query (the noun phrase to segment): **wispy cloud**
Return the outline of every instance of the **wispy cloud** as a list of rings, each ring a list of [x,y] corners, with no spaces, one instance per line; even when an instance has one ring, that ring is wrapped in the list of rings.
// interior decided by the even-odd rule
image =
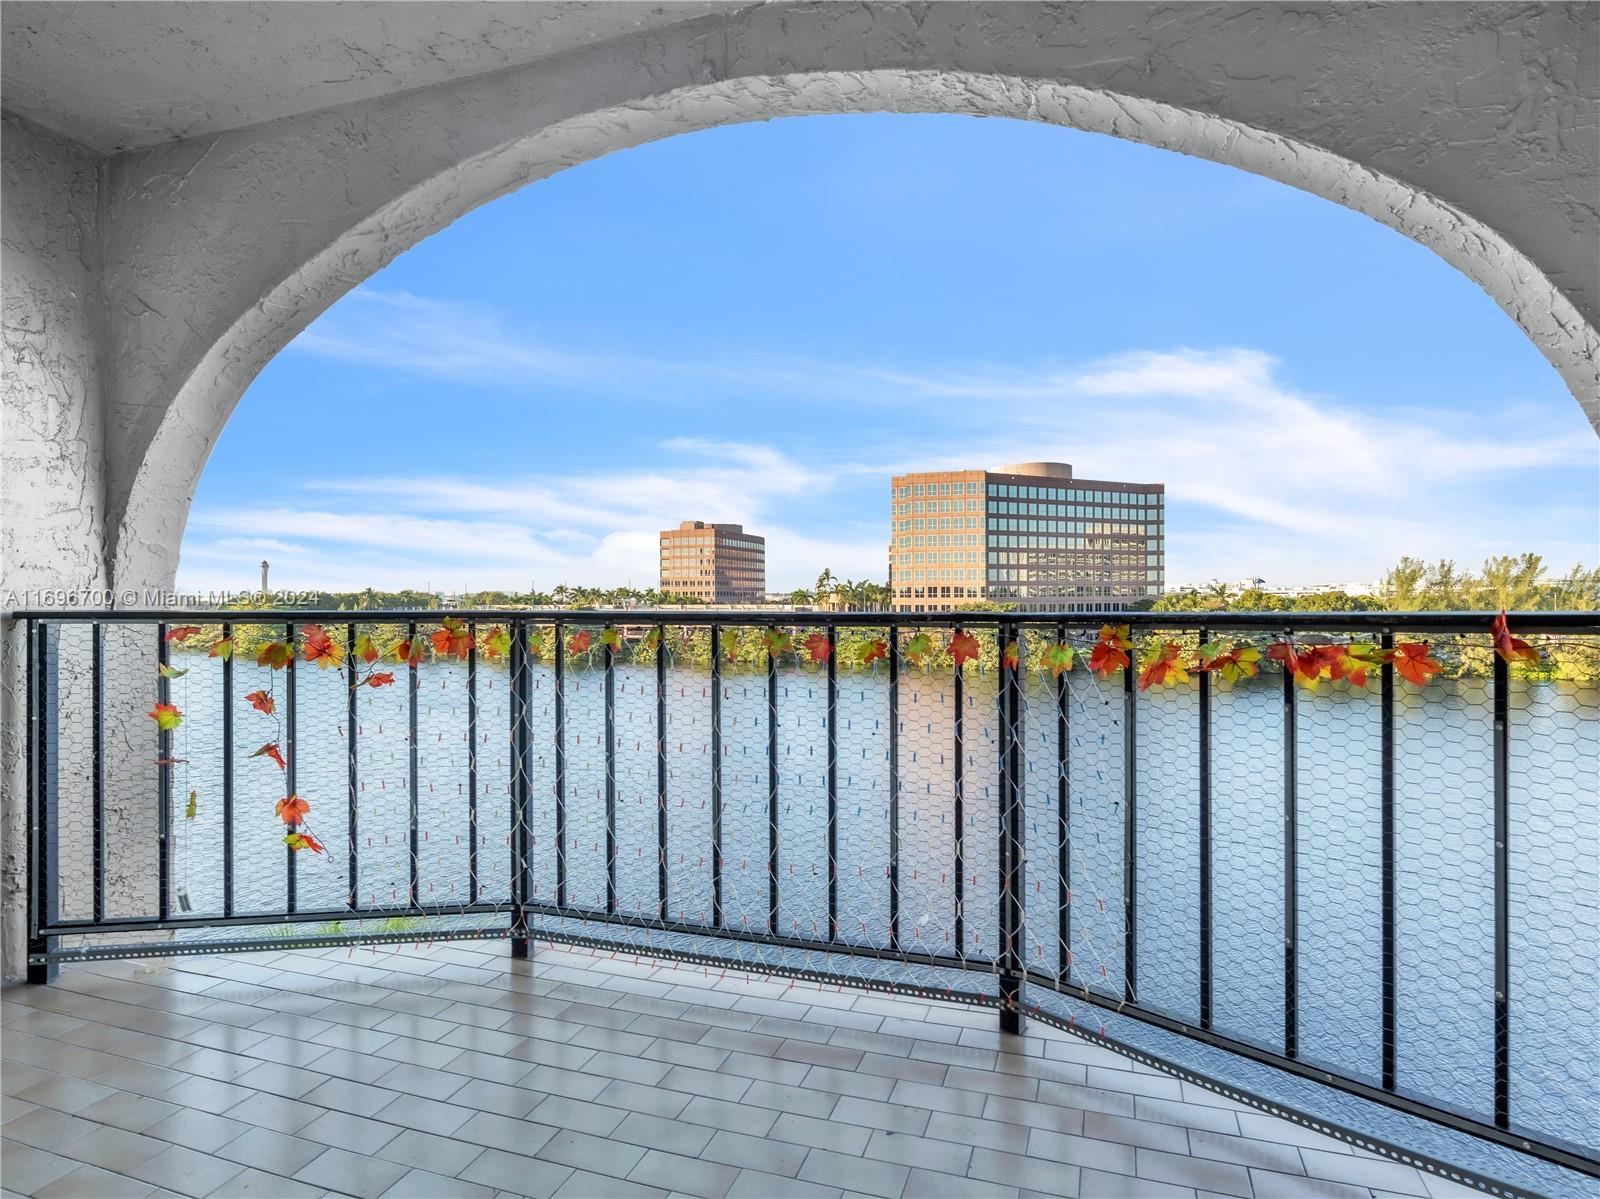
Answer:
[[[871,437],[846,424],[806,446],[757,438],[671,437],[636,465],[558,470],[502,478],[412,473],[304,480],[303,503],[197,509],[184,550],[184,579],[208,586],[259,558],[270,541],[276,576],[331,586],[480,585],[654,582],[657,531],[689,517],[742,522],[768,537],[769,583],[776,589],[811,580],[824,564],[846,576],[882,578],[888,537],[887,476],[907,470],[994,466],[1020,458],[1069,460],[1080,476],[1165,482],[1169,497],[1169,579],[1259,574],[1290,583],[1371,578],[1402,554],[1448,555],[1472,562],[1490,553],[1535,548],[1561,563],[1597,558],[1592,510],[1540,504],[1540,491],[1551,478],[1596,477],[1600,458],[1594,438],[1573,423],[1527,413],[1514,428],[1479,431],[1448,410],[1420,408],[1379,413],[1287,386],[1273,357],[1245,348],[1152,350],[1084,363],[899,370],[872,364],[745,360],[660,362],[553,351],[479,313],[370,287],[345,323],[304,334],[296,346],[414,373],[545,373],[601,388],[667,373],[737,381],[761,394],[789,390],[880,405]]]

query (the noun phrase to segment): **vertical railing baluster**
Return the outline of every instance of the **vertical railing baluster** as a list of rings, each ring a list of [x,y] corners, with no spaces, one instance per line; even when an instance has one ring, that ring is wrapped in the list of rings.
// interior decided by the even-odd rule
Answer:
[[[1211,740],[1211,671],[1201,670],[1198,674],[1198,733],[1199,905],[1199,1010],[1200,1028],[1211,1030],[1213,1018],[1213,912]],[[1208,630],[1203,627],[1198,630],[1198,645],[1205,646],[1208,640]]]
[[[956,669],[953,676],[952,691],[954,705],[953,728],[953,782],[954,920],[955,949],[958,959],[964,960],[966,955],[964,898],[965,894],[965,863],[964,858],[965,840],[964,753],[964,689],[961,669]],[[957,625],[951,630],[954,637],[963,631]]]
[[[1134,687],[1136,666],[1134,651],[1130,650],[1128,663],[1123,672],[1124,753],[1124,861],[1123,884],[1124,920],[1124,1000],[1129,1004],[1137,1002],[1137,868],[1138,864],[1137,777],[1137,694]]]
[[[714,624],[710,626],[711,672],[711,812],[712,922],[714,927],[720,928],[724,926],[722,862],[722,831],[721,708],[722,692],[721,669],[721,626]]]
[[[778,711],[778,672],[777,653],[769,651],[767,670],[767,760],[768,835],[767,858],[768,903],[767,928],[770,935],[777,935],[779,928],[779,832]]]
[[[657,786],[657,918],[664,922],[668,915],[668,861],[667,857],[668,833],[667,786],[668,782],[666,696],[667,627],[664,623],[657,626],[656,673]]]
[[[229,652],[222,660],[222,713],[221,726],[223,743],[222,752],[222,835],[223,915],[231,918],[235,912],[234,829],[235,779],[235,740],[233,707],[234,695],[234,664],[237,648],[234,638],[234,625],[225,622],[222,626],[222,636],[229,644]]]
[[[158,916],[163,921],[170,917],[171,862],[171,806],[173,742],[171,731],[162,730],[158,732],[158,857]],[[169,664],[167,625],[163,622],[156,625],[158,669],[157,691],[159,704],[171,704],[170,683],[164,670]]]
[[[55,938],[38,931],[57,922],[57,883],[55,872],[59,866],[58,793],[56,770],[59,713],[57,652],[59,632],[43,620],[33,621],[26,627],[27,693],[30,706],[28,738],[31,842],[28,956],[38,955],[44,960],[27,962],[27,981],[39,985],[53,981],[58,976],[58,965],[46,957],[55,948]]]
[[[613,646],[607,641],[603,646],[604,700],[604,770],[606,901],[606,912],[614,915],[617,911],[617,843],[616,776],[615,655]]]
[[[1070,982],[1071,964],[1071,838],[1070,815],[1071,786],[1068,672],[1062,669],[1055,677],[1057,740],[1057,785],[1058,861],[1057,896],[1058,982]],[[1057,625],[1057,645],[1065,645],[1068,638],[1065,623]]]
[[[1494,944],[1494,1117],[1497,1128],[1509,1128],[1511,1115],[1510,1006],[1509,817],[1509,699],[1510,683],[1508,663],[1497,654],[1493,660]]]
[[[997,962],[999,974],[1000,1026],[1003,1033],[1021,1033],[1025,958],[1025,920],[1023,907],[1025,883],[1022,751],[1023,736],[1021,703],[1024,649],[1020,624],[1011,623],[997,627],[997,639],[1000,655],[998,716],[1000,725],[1000,799],[1001,941]],[[1016,661],[1008,666],[1006,648],[1015,645]]]
[[[478,686],[478,625],[474,622],[468,629],[470,638],[467,662],[467,739],[468,903],[475,906],[480,901],[479,822],[477,764]]]
[[[527,959],[530,955],[526,906],[530,900],[528,828],[531,784],[529,766],[531,743],[531,722],[528,710],[526,680],[529,673],[528,626],[511,621],[511,636],[508,653],[508,703],[511,749],[511,786],[509,822],[512,915],[510,931],[512,958]]]
[[[1381,645],[1385,652],[1380,674],[1381,733],[1380,766],[1381,775],[1380,816],[1381,851],[1381,1076],[1384,1089],[1393,1091],[1397,1084],[1397,1000],[1395,770],[1395,723],[1394,668],[1389,659],[1394,643],[1392,631],[1386,628],[1382,632]]]
[[[1282,673],[1284,739],[1283,744],[1284,768],[1284,867],[1283,890],[1284,929],[1284,1055],[1292,1059],[1298,1056],[1298,826],[1297,799],[1297,725],[1294,671],[1285,663]],[[1285,640],[1293,640],[1293,630],[1285,633]]]
[[[359,907],[359,857],[358,853],[359,819],[358,705],[360,680],[358,675],[357,626],[352,622],[346,626],[346,736],[347,758],[346,766],[347,802],[347,906],[353,910]]]
[[[294,626],[290,623],[284,627],[285,640],[289,653],[285,668],[285,743],[284,748],[286,763],[284,770],[285,795],[297,796],[297,735],[296,664]],[[297,909],[297,864],[296,850],[286,845],[286,911],[292,915]]]
[[[900,852],[900,793],[901,781],[899,767],[899,629],[891,625],[887,631],[889,687],[888,704],[889,738],[889,941],[892,952],[899,952],[901,948],[900,911],[901,905]]]
[[[567,651],[564,622],[557,621],[554,627],[555,655],[554,682],[555,796],[556,906],[564,909],[567,905],[566,783],[565,698],[564,694],[565,662]]]
[[[97,620],[91,627],[91,699],[92,739],[91,749],[93,894],[92,899],[93,921],[98,924],[105,919],[105,878],[106,856],[104,742],[104,672],[105,666],[103,625]]]
[[[837,714],[838,703],[836,662],[837,626],[829,625],[826,632],[828,647],[826,666],[826,706],[827,758],[826,762],[828,905],[828,940],[837,941],[839,933],[838,908],[838,790],[837,775],[838,753]]]
[[[419,724],[420,668],[408,672],[408,704],[409,776],[408,811],[408,845],[409,849],[408,906],[415,908],[419,902],[420,763]],[[409,627],[409,638],[415,643],[418,628],[413,622]]]

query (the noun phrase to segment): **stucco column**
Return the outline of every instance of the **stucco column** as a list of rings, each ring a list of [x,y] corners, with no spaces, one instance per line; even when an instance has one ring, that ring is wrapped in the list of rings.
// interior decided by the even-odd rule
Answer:
[[[0,285],[3,289],[3,422],[0,427],[4,485],[0,492],[0,605],[5,611],[92,594],[107,584],[104,501],[98,209],[101,160],[87,149],[7,115],[3,132],[3,185],[0,189]],[[0,971],[7,979],[21,974],[24,948],[26,758],[23,635],[19,625],[6,620],[0,652],[0,765],[4,782],[0,818],[3,857],[0,861]]]

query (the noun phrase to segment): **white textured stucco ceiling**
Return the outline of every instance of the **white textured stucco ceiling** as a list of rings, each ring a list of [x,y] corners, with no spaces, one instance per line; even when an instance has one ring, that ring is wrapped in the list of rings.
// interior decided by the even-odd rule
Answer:
[[[715,11],[747,7],[723,3],[495,3],[479,0],[403,3],[392,0],[297,1],[272,3],[106,2],[62,3],[45,0],[9,0],[0,9],[0,59],[6,108],[107,154],[242,127],[354,101],[516,66],[625,34],[667,26]]]

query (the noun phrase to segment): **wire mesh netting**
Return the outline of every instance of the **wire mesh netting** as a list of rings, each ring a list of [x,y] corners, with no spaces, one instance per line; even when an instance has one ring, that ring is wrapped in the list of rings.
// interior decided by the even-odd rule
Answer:
[[[1596,1027],[1600,1027],[1600,636],[1567,632],[1536,637],[1537,664],[1497,667],[1485,626],[1427,638],[1441,671],[1423,687],[1400,679],[1376,650],[1363,676],[1296,682],[1264,654],[1271,643],[1343,646],[1359,666],[1363,631],[1324,621],[1306,629],[1209,633],[1171,621],[1134,633],[1126,665],[1085,669],[1103,633],[1061,620],[996,615],[955,623],[821,620],[775,627],[701,616],[622,618],[344,614],[321,621],[243,613],[233,622],[36,621],[37,817],[44,839],[37,914],[56,954],[453,935],[547,936],[1001,1005],[1027,977],[1032,1008],[1095,1033],[1114,1012],[1333,1075],[1596,1156]],[[1193,669],[1217,649],[1256,652],[1252,670]],[[1195,676],[1151,675],[1164,653]]]

